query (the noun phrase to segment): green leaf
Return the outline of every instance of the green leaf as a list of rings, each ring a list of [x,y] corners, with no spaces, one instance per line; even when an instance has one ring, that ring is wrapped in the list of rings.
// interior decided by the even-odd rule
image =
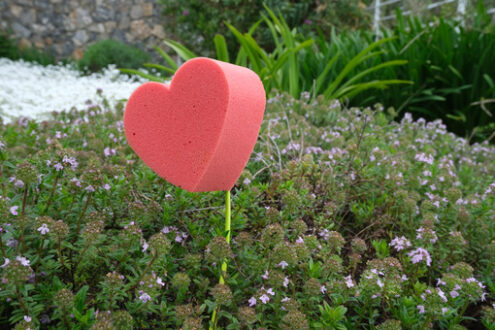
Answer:
[[[197,57],[198,56],[184,46],[180,44],[180,43],[170,39],[167,39],[163,41],[167,46],[171,47],[184,61],[187,61],[193,58]]]
[[[226,62],[230,62],[228,50],[226,41],[223,35],[217,34],[216,34],[214,38],[215,48],[216,46],[217,58],[218,60]]]
[[[165,79],[154,75],[145,73],[141,71],[133,69],[119,69],[120,72],[137,75],[142,77],[151,81],[160,82],[164,83]]]
[[[154,45],[153,47],[165,60],[173,70],[177,70],[178,68],[178,66],[176,62],[164,51],[160,48]]]

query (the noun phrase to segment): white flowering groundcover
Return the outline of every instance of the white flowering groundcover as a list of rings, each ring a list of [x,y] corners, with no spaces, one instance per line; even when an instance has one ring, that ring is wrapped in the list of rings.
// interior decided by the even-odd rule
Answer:
[[[74,107],[81,109],[85,107],[88,100],[96,99],[98,89],[102,89],[111,106],[115,104],[118,100],[127,99],[136,88],[145,81],[140,78],[123,75],[113,66],[108,67],[103,72],[84,76],[77,70],[69,65],[44,66],[34,63],[22,61],[15,61],[5,58],[0,58],[0,115],[7,123],[15,117],[28,117],[42,120],[49,112],[68,110]]]

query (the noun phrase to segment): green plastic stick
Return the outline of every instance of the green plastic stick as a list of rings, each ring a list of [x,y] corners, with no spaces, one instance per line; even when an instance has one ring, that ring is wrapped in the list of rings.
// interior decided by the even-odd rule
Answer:
[[[225,230],[227,233],[226,240],[228,244],[230,244],[231,232],[231,204],[230,191],[226,191],[225,198]],[[219,280],[219,284],[225,284],[224,275],[227,271],[227,260],[224,260],[221,267],[221,272]],[[215,330],[217,323],[217,311],[218,307],[212,312],[211,324],[209,328],[211,330]]]

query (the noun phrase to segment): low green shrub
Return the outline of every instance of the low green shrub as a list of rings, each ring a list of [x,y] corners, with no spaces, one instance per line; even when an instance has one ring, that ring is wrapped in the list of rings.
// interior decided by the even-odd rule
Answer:
[[[104,40],[96,42],[88,47],[78,64],[81,71],[82,70],[88,70],[92,72],[102,71],[101,70],[111,64],[114,64],[118,67],[123,67],[136,69],[141,68],[145,62],[149,61],[150,57],[146,52],[136,47],[127,45],[117,40],[113,40]]]
[[[432,328],[451,329],[495,327],[495,147],[485,143],[471,145],[448,131],[441,121],[413,120],[409,113],[399,122],[392,121],[393,113],[381,107],[345,109],[338,101],[312,100],[304,93],[298,101],[286,94],[269,97],[260,136],[250,161],[232,192],[232,241],[229,248],[223,237],[224,203],[223,192],[189,193],[166,183],[142,163],[124,140],[122,107],[107,112],[104,99],[91,102],[86,110],[55,113],[53,119],[40,123],[22,118],[10,125],[0,125],[0,251],[2,258],[0,273],[0,324],[7,327],[152,329],[165,328],[207,328],[213,310],[219,309],[218,328],[315,329],[419,329]],[[223,258],[229,259],[224,285],[217,285]]]
[[[36,62],[42,65],[53,65],[57,62],[55,57],[52,53],[32,47],[25,47],[19,48],[16,41],[6,32],[0,32],[0,57],[5,57],[14,60],[22,60],[32,62]]]
[[[10,35],[6,32],[0,32],[0,57],[5,57],[11,59],[15,59],[18,53],[18,51],[14,41],[12,39]]]

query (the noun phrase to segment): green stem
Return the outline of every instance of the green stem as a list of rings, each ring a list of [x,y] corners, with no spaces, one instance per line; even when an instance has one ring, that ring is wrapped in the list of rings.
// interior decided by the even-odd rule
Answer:
[[[59,237],[58,242],[58,251],[60,262],[63,268],[65,268],[65,267],[62,254],[61,249],[61,240]]]
[[[226,239],[227,243],[230,244],[231,232],[231,202],[230,191],[226,191],[225,198],[225,231],[227,232]],[[220,310],[220,306],[217,306],[213,312],[211,320],[211,324],[209,328],[211,330],[216,330],[217,326],[217,320],[218,322],[217,316]],[[219,284],[225,284],[224,276],[226,276],[227,268],[227,260],[225,259],[221,266],[221,272],[219,280]]]
[[[28,190],[28,186],[26,183],[26,185],[23,198],[22,207],[22,215],[25,215],[25,211],[27,200]]]
[[[86,201],[85,205],[81,214],[77,222],[77,223],[75,236],[76,240],[79,234],[81,222],[84,217],[85,214],[87,210],[91,200],[92,195],[90,194],[89,194]]]
[[[137,287],[146,273],[147,273],[155,261],[158,255],[159,254],[155,253],[145,269],[133,286],[131,287],[129,291],[132,291],[137,288]]]
[[[2,254],[3,258],[7,257],[6,256],[6,254],[4,249],[2,237],[1,232],[0,234],[0,247]]]
[[[47,201],[47,203],[45,207],[44,213],[46,214],[50,206],[54,193],[56,187],[58,182],[59,176],[58,172],[56,176],[56,177],[51,189],[49,197]]]
[[[23,310],[25,314],[25,315],[29,315],[29,312],[22,298],[22,295],[20,290],[18,286],[16,286],[16,290],[18,298],[19,303]]]

